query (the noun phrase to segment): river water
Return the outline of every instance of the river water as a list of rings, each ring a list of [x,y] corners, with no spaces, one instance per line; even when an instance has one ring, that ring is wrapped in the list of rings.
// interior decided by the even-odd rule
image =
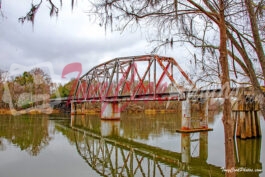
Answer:
[[[123,113],[120,121],[104,121],[99,118],[99,115],[94,115],[72,116],[68,115],[62,116],[42,115],[0,116],[0,177],[74,177],[119,176],[202,176],[224,176],[225,157],[223,125],[221,120],[222,114],[218,113],[211,114],[209,118],[209,126],[213,131],[206,132],[185,134],[177,133],[176,129],[180,129],[181,123],[180,115],[174,113],[168,114],[131,114]],[[265,161],[265,141],[263,137],[257,139],[245,140],[235,139],[236,165],[237,176],[265,176],[263,168]],[[260,120],[263,136],[265,124],[263,118]]]

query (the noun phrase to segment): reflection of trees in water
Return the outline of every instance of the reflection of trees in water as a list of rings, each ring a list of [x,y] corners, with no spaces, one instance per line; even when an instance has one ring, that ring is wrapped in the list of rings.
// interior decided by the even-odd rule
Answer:
[[[24,116],[14,117],[10,116],[8,117],[1,117],[0,122],[0,137],[1,137],[5,139],[9,142],[17,146],[22,150],[26,150],[29,154],[34,156],[38,155],[41,150],[48,145],[51,138],[49,135],[48,128],[48,119],[49,118],[37,116],[39,117],[34,116],[22,115]],[[5,146],[1,140],[0,146]]]

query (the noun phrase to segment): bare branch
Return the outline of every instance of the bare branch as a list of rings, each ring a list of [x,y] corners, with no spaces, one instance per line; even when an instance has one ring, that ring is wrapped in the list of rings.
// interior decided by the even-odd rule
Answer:
[[[26,21],[24,20],[30,21],[33,25],[34,23],[35,16],[37,12],[37,11],[41,5],[42,4],[42,0],[39,0],[41,1],[37,4],[36,5],[32,4],[31,3],[31,7],[30,11],[25,15],[27,16],[21,17],[18,19],[22,24]]]

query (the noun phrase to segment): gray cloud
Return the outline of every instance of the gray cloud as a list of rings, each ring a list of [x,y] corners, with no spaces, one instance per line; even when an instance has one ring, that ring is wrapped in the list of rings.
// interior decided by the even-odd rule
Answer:
[[[118,32],[105,32],[103,28],[95,24],[90,23],[87,16],[84,12],[86,9],[86,1],[79,1],[78,6],[74,8],[73,13],[71,10],[71,6],[67,4],[64,5],[59,14],[58,18],[54,17],[50,19],[49,14],[49,9],[44,4],[39,11],[35,20],[34,26],[27,22],[22,25],[17,18],[27,13],[30,7],[30,2],[26,0],[16,1],[3,0],[2,6],[5,17],[0,19],[1,28],[0,29],[0,50],[1,48],[0,57],[0,69],[8,70],[10,66],[15,63],[28,66],[31,65],[35,65],[47,61],[52,63],[56,74],[60,75],[63,69],[63,67],[72,62],[79,62],[82,64],[84,73],[94,66],[110,59],[123,56],[127,56],[147,54],[151,51],[150,46],[146,41],[143,34],[139,31],[132,32],[126,31],[121,34]]]
[[[139,54],[145,52],[143,46],[144,40],[139,33],[125,33],[120,35],[119,33],[105,33],[104,29],[95,24],[91,24],[82,9],[75,7],[74,12],[67,8],[61,10],[58,18],[50,18],[48,14],[49,9],[45,6],[42,6],[37,15],[34,26],[26,22],[23,25],[18,22],[18,18],[26,13],[30,6],[30,2],[26,1],[13,2],[3,1],[3,10],[5,17],[0,20],[1,29],[0,30],[0,49],[1,47],[0,57],[1,63],[0,68],[3,69],[8,70],[10,66],[15,63],[26,65],[32,65],[47,61],[51,62],[54,66],[55,72],[59,75],[66,64],[73,62],[81,62],[85,71],[97,64],[113,57],[118,57],[120,54],[124,55],[124,53],[129,52],[128,55]]]

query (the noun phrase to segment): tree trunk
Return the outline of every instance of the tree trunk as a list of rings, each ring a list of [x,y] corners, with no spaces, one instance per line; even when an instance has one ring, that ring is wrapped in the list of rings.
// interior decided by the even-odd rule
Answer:
[[[253,3],[252,0],[245,0],[245,2],[247,9],[251,25],[251,28],[254,41],[255,47],[256,52],[261,66],[263,75],[263,78],[265,78],[265,56],[261,41],[258,27],[256,14],[255,14],[253,5],[251,4]],[[258,98],[258,101],[260,105],[260,108],[264,118],[265,120],[265,99],[263,94],[260,88],[255,88],[255,85],[254,87],[255,91]]]
[[[262,69],[263,76],[265,79],[265,58],[264,51],[262,45],[262,43],[260,37],[257,21],[256,15],[254,11],[254,8],[252,4],[253,3],[252,0],[245,0],[245,2],[247,9],[251,25],[251,28],[254,41],[255,47],[256,52]]]
[[[228,170],[235,168],[235,163],[234,144],[234,139],[233,141],[234,133],[234,122],[231,115],[232,110],[231,109],[231,101],[229,96],[230,90],[231,92],[230,85],[230,81],[229,70],[227,52],[227,36],[226,32],[225,15],[224,11],[225,9],[225,0],[219,0],[220,16],[219,22],[220,36],[220,46],[219,50],[220,54],[219,60],[221,67],[222,71],[221,80],[224,103],[223,115],[223,119],[225,139],[225,160],[226,164],[225,168]],[[235,172],[226,172],[226,177],[234,177],[236,176]]]

